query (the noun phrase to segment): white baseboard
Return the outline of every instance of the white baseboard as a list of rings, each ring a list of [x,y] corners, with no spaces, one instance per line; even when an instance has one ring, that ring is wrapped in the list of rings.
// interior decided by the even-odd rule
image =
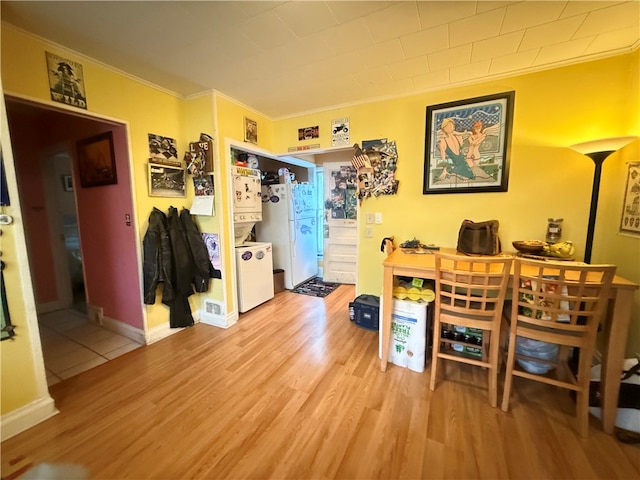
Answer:
[[[225,329],[230,327],[236,323],[238,319],[238,314],[224,314],[218,315],[205,312],[201,310],[198,313],[198,315],[201,323]]]
[[[102,325],[105,329],[121,335],[137,343],[144,345],[146,342],[145,334],[143,330],[137,328],[118,320],[106,316],[102,316]]]
[[[149,345],[172,335],[181,331],[182,331],[182,328],[170,328],[169,322],[151,329],[145,333],[145,344]]]
[[[1,436],[0,441],[4,441],[40,423],[60,412],[55,407],[54,400],[50,397],[46,397],[35,401],[25,406],[4,415],[0,418],[1,430]]]

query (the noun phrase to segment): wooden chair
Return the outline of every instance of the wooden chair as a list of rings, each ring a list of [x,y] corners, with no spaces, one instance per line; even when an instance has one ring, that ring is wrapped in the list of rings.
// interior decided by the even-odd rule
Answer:
[[[610,286],[615,274],[616,267],[611,265],[589,265],[570,262],[549,262],[517,258],[514,265],[512,309],[505,311],[505,322],[509,327],[507,366],[501,410],[508,411],[513,375],[576,391],[576,414],[578,431],[582,436],[587,437],[589,422],[589,389],[591,364],[599,321],[606,309]],[[555,344],[559,346],[557,359],[542,360],[516,352],[517,337]],[[572,348],[580,349],[576,376],[569,366]],[[537,365],[552,369],[547,373],[533,373],[531,366],[526,370],[527,362],[533,362]],[[525,362],[523,367],[516,360]],[[538,371],[543,372],[547,368],[542,368]]]
[[[437,376],[439,359],[443,359],[456,361],[487,368],[490,406],[497,406],[497,382],[499,367],[500,337],[500,327],[504,301],[513,259],[509,257],[473,257],[440,253],[436,253],[435,268],[436,298],[435,302],[430,389],[434,390]],[[482,346],[469,344],[463,340],[441,337],[441,332],[447,324],[453,331],[453,326],[482,330]],[[470,351],[481,349],[482,355],[478,358],[464,352],[465,347]]]

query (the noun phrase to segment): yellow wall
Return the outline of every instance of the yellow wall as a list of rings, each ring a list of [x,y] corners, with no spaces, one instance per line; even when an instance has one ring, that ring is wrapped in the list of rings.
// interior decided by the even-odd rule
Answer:
[[[198,139],[200,132],[210,132],[214,126],[211,99],[186,101],[175,95],[149,85],[28,34],[2,23],[2,85],[4,93],[19,96],[58,108],[65,108],[62,104],[51,102],[45,60],[45,50],[82,64],[88,105],[86,113],[127,124],[131,151],[131,171],[135,207],[134,226],[141,243],[148,224],[148,216],[154,206],[166,212],[169,206],[190,208],[193,195],[193,185],[187,177],[187,198],[162,198],[148,196],[147,161],[149,154],[147,133],[152,133],[175,138],[180,156],[188,149],[188,142]],[[37,380],[33,371],[38,368],[34,362],[32,345],[29,338],[36,326],[35,312],[25,312],[23,293],[17,289],[21,272],[28,274],[29,268],[26,258],[20,258],[7,275],[7,284],[11,285],[10,306],[13,322],[20,326],[14,342],[2,342],[2,402],[1,413],[4,414],[38,399]],[[155,305],[146,307],[147,330],[168,325],[169,309],[157,300]],[[201,307],[202,295],[196,294],[189,298],[194,312]],[[207,230],[218,231],[217,218],[207,224]],[[9,249],[11,238],[7,234],[3,238],[3,250]],[[216,292],[215,287],[207,296],[222,295],[220,285]],[[5,148],[5,162],[12,161]],[[76,113],[85,113],[77,109],[66,109]],[[11,199],[16,203],[10,208],[17,208],[17,199]]]
[[[380,294],[383,253],[379,249],[381,237],[395,235],[397,241],[414,238],[444,246],[454,246],[460,222],[466,218],[481,220],[492,218],[500,219],[503,244],[507,250],[512,240],[543,238],[548,216],[564,217],[564,238],[575,240],[578,257],[583,254],[593,169],[592,161],[566,148],[573,143],[610,136],[639,135],[638,53],[548,71],[404,98],[353,106],[275,122],[217,93],[185,100],[114,71],[2,24],[2,80],[4,91],[51,104],[46,74],[45,49],[83,64],[89,112],[125,122],[129,129],[136,210],[136,232],[142,242],[149,213],[154,206],[164,211],[170,206],[190,208],[194,186],[188,185],[187,199],[149,198],[147,182],[148,132],[175,138],[181,155],[202,131],[213,135],[216,143],[216,216],[209,219],[197,218],[203,231],[222,233],[224,270],[230,272],[233,244],[229,229],[230,211],[228,185],[229,167],[225,140],[243,141],[243,116],[258,121],[258,148],[274,152],[286,152],[289,147],[298,145],[297,128],[319,124],[321,138],[312,142],[329,148],[331,119],[350,117],[351,143],[383,137],[396,141],[399,155],[397,177],[400,182],[399,195],[374,198],[364,201],[360,218],[369,212],[382,212],[383,224],[374,226],[374,239],[359,238],[359,293]],[[509,189],[503,193],[422,195],[425,106],[509,90],[516,91]],[[622,275],[640,284],[639,239],[617,235],[623,183],[626,178],[626,162],[639,160],[637,142],[609,159],[605,164],[593,260],[618,264]],[[2,414],[38,398],[36,366],[29,336],[22,334],[12,343],[2,342]],[[226,274],[222,282],[216,280],[207,296],[220,300],[226,290],[227,311],[233,309],[231,277]],[[29,329],[28,313],[21,307],[24,291],[11,292],[12,317],[15,323]],[[147,329],[167,324],[169,311],[158,302],[147,310]],[[636,294],[630,351],[640,351],[640,316]],[[23,258],[17,270],[7,272],[7,285],[18,285],[29,264]],[[193,310],[200,308],[201,295],[190,297]],[[11,251],[12,241],[10,236],[3,238],[3,251]],[[19,359],[20,368],[6,368]]]
[[[564,218],[564,239],[575,241],[578,258],[583,258],[594,168],[590,159],[569,149],[571,144],[614,136],[640,135],[638,85],[639,53],[607,59],[453,89],[354,106],[277,121],[274,151],[285,152],[288,147],[298,145],[297,128],[319,124],[321,138],[313,140],[324,148],[331,147],[330,120],[345,116],[350,118],[351,143],[380,138],[397,141],[398,161],[396,178],[400,181],[398,195],[366,199],[360,213],[358,292],[379,295],[382,287],[382,274],[380,244],[382,237],[394,235],[398,243],[415,237],[425,242],[454,248],[460,223],[467,218],[477,221],[496,218],[500,221],[500,234],[504,250],[512,250],[511,241],[527,239],[544,239],[548,216]],[[508,192],[426,195],[422,194],[426,106],[512,90],[516,91]],[[605,162],[592,261],[617,263],[621,275],[640,284],[640,239],[617,235],[622,202],[623,184],[626,179],[625,162],[639,159],[638,141],[614,155]],[[640,302],[637,294],[628,352],[640,352]],[[374,225],[374,238],[364,238],[364,217],[368,212],[382,212],[383,225]]]

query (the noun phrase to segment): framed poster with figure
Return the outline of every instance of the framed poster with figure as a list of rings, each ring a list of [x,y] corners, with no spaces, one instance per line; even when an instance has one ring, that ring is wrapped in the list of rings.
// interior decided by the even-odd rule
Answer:
[[[113,139],[113,133],[110,131],[85,139],[81,140],[77,143],[80,183],[82,187],[90,187],[117,184],[117,177]]]
[[[428,106],[426,112],[425,152],[423,186],[423,194],[494,192],[505,192],[508,188],[509,160],[515,91]]]

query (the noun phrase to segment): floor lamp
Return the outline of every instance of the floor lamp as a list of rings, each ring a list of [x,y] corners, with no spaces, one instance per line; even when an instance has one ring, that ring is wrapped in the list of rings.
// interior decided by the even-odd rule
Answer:
[[[570,148],[591,158],[595,164],[595,168],[587,233],[584,260],[585,263],[590,263],[595,225],[602,168],[603,163],[607,157],[637,138],[633,136],[616,137],[586,142],[573,145]]]

